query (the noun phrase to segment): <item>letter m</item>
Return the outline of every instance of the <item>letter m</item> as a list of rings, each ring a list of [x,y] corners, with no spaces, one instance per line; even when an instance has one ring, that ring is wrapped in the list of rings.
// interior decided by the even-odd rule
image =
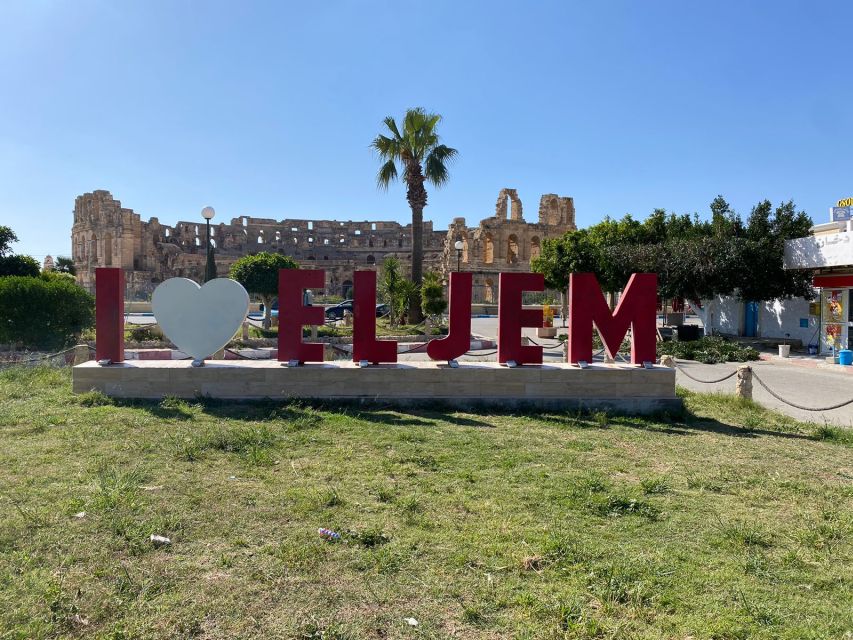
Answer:
[[[629,328],[632,328],[631,363],[636,364],[656,360],[657,276],[651,273],[636,273],[632,275],[620,298],[619,303],[612,315],[594,273],[574,273],[570,275],[569,294],[569,336],[568,361],[576,364],[579,360],[592,361],[593,324],[597,329],[607,352],[614,359]]]

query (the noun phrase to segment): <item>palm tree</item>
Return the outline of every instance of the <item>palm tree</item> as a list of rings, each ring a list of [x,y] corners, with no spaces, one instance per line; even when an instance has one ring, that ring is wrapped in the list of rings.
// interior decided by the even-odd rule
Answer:
[[[407,200],[412,212],[412,238],[411,277],[416,286],[421,286],[423,271],[423,211],[428,198],[424,183],[428,181],[438,189],[450,179],[447,165],[457,154],[457,150],[440,143],[436,128],[441,119],[441,115],[428,113],[422,108],[408,109],[400,129],[391,115],[382,120],[390,135],[379,134],[371,144],[384,162],[377,175],[377,185],[384,190],[399,177],[398,162],[402,170],[402,179],[407,187]],[[413,324],[421,321],[420,294],[413,296],[410,312]]]

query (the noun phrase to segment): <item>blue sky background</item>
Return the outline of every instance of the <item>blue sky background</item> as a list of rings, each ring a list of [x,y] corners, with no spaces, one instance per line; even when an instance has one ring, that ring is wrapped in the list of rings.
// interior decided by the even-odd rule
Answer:
[[[457,215],[473,223],[492,214],[500,187],[517,187],[529,220],[535,220],[541,193],[574,196],[580,226],[629,212],[643,218],[655,207],[706,214],[708,203],[720,192],[744,214],[760,199],[794,200],[820,222],[836,199],[853,195],[853,2],[458,2],[155,2],[5,0],[0,9],[0,224],[12,225],[22,240],[14,249],[37,256],[69,254],[74,196],[103,187],[146,219],[156,215],[165,223],[198,218],[203,205],[214,205],[219,220],[240,216],[408,220],[403,187],[378,192],[373,181],[378,164],[367,147],[385,115],[401,115],[406,107],[419,105],[443,114],[443,139],[461,152],[448,187],[431,193],[425,216],[442,229]]]

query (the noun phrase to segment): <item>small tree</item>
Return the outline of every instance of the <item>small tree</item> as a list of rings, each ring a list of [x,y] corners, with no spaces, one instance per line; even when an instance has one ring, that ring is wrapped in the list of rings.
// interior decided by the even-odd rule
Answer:
[[[444,297],[444,289],[440,274],[434,271],[430,271],[424,274],[421,289],[421,304],[423,312],[437,324],[437,318],[447,309],[447,302]]]
[[[389,324],[393,327],[397,326],[409,307],[411,298],[418,293],[416,285],[402,276],[399,260],[393,256],[388,256],[383,262],[379,287],[379,291],[383,301],[389,306]]]
[[[264,252],[254,255],[244,256],[233,264],[230,271],[230,277],[244,286],[249,293],[259,295],[264,305],[263,328],[269,329],[271,322],[271,307],[274,299],[278,293],[278,273],[280,269],[294,269],[299,267],[294,259],[285,255]]]
[[[18,241],[18,237],[10,227],[0,225],[0,258],[11,253],[10,245],[13,243]]]

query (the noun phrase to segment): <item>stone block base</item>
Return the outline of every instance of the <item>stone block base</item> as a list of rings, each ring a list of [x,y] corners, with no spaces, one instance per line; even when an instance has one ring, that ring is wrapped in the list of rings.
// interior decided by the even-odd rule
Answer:
[[[562,363],[509,368],[493,363],[461,363],[457,369],[435,362],[411,362],[360,368],[352,362],[331,362],[288,368],[275,361],[207,361],[204,367],[193,368],[188,361],[166,360],[135,360],[105,367],[90,361],[73,368],[73,389],[75,393],[98,390],[112,397],[158,399],[168,396],[187,398],[206,397],[231,400],[298,399],[365,401],[403,405],[439,403],[456,407],[491,406],[529,406],[555,408],[601,408],[617,412],[640,413],[677,410],[682,406],[675,393],[675,370],[659,366],[649,369],[619,365],[594,364],[586,370]]]

